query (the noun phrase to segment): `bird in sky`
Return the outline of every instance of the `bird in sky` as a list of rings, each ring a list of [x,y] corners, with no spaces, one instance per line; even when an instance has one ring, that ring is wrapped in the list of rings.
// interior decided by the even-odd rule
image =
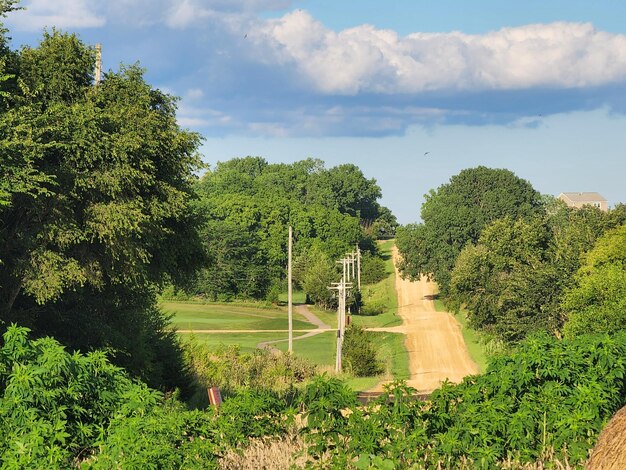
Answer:
[[[424,156],[426,156],[430,154],[430,152],[428,151],[424,153]]]

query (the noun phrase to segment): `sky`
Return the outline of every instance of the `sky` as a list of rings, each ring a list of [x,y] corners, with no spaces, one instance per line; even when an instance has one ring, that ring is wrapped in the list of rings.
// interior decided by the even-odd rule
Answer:
[[[4,20],[15,48],[37,45],[46,27],[77,33],[86,44],[102,43],[104,70],[118,71],[123,64],[140,63],[150,84],[179,97],[178,119],[181,126],[204,135],[201,151],[208,165],[246,155],[262,156],[270,162],[294,162],[311,156],[325,161],[327,168],[344,163],[356,163],[368,178],[375,178],[383,192],[382,204],[390,208],[402,224],[419,221],[424,194],[444,184],[463,169],[480,165],[509,169],[546,195],[572,191],[598,191],[613,205],[626,199],[626,2],[619,0],[528,0],[524,2],[504,0],[54,0],[22,0],[23,11],[13,12]]]

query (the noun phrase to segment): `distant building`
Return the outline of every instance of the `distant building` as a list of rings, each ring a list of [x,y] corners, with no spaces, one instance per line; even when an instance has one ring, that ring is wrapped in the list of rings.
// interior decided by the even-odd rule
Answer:
[[[606,199],[597,192],[567,192],[559,194],[558,198],[566,203],[568,207],[581,208],[586,205],[594,206],[604,211],[608,211],[608,203]]]

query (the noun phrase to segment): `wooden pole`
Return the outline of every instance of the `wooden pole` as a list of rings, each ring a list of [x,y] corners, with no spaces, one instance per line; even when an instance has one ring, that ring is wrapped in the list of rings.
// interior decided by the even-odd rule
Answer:
[[[289,353],[293,353],[293,310],[292,287],[292,241],[293,235],[292,228],[290,225],[289,228],[288,253],[288,324],[289,330],[288,349]]]
[[[360,249],[357,244],[356,251],[357,249],[357,283],[358,289],[360,292],[361,288],[361,254]]]
[[[102,51],[101,44],[97,43],[95,47],[96,47],[96,61],[94,74],[95,78],[95,84],[97,85],[99,84],[101,80],[102,68]]]

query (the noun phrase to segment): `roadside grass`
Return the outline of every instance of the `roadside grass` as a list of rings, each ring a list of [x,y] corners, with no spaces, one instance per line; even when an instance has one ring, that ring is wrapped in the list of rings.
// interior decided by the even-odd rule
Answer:
[[[314,364],[322,367],[327,366],[333,366],[334,371],[336,346],[336,332],[332,331],[327,331],[311,337],[293,341],[293,353],[298,356],[303,358]],[[283,351],[288,351],[288,341],[277,343],[271,345]]]
[[[355,324],[364,327],[388,327],[400,325],[402,322],[397,313],[397,296],[395,286],[395,270],[392,257],[392,249],[396,240],[388,240],[380,243],[378,247],[381,255],[385,261],[386,275],[385,279],[375,284],[367,285],[362,286],[362,300],[364,305],[374,305],[382,307],[382,313],[377,315],[353,315],[352,319]]]
[[[487,370],[488,361],[484,346],[481,340],[480,333],[468,326],[467,315],[465,309],[461,309],[459,313],[451,313],[460,324],[463,337],[468,349],[469,355],[478,367],[479,373],[483,373]],[[439,299],[435,299],[435,309],[439,312],[448,312],[443,302]]]
[[[279,308],[270,309],[261,307],[237,304],[219,304],[188,301],[164,301],[160,304],[165,312],[173,315],[172,326],[179,329],[201,330],[205,329],[214,330],[273,330],[288,329],[287,310]],[[294,330],[313,329],[313,325],[305,320],[301,315],[294,311],[293,322]]]

